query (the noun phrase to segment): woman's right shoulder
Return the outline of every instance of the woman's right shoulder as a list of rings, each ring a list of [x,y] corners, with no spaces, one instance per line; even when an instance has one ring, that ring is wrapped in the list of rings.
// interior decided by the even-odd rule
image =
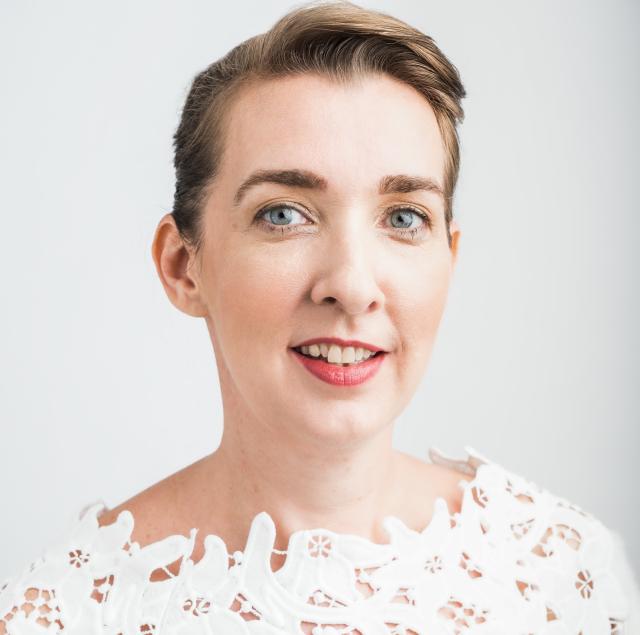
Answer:
[[[84,593],[79,583],[88,562],[100,560],[108,551],[107,544],[97,542],[98,515],[106,506],[103,500],[99,499],[82,507],[59,536],[54,537],[35,557],[10,571],[3,571],[0,580],[0,635],[18,635],[42,632],[57,633],[65,628],[66,622],[63,612],[79,610],[85,602]],[[65,593],[64,608],[60,601],[64,587],[75,591]],[[121,519],[121,534],[126,534],[126,517]]]
[[[96,624],[102,623],[101,612],[108,598],[120,588],[138,586],[137,579],[146,568],[146,581],[164,580],[176,574],[182,559],[193,554],[194,537],[177,534],[157,538],[153,527],[153,508],[148,497],[139,495],[112,508],[108,508],[103,499],[99,499],[82,507],[59,538],[54,539],[33,559],[12,572],[0,571],[0,635],[28,635],[63,632],[72,620],[74,631],[88,635],[96,632]],[[138,532],[132,531],[138,523]]]
[[[37,632],[37,624],[45,627],[57,624],[62,632],[65,617],[62,613],[61,604],[69,610],[90,613],[99,607],[111,588],[115,571],[124,571],[132,559],[130,553],[144,551],[146,563],[140,563],[140,555],[136,553],[139,566],[150,566],[149,581],[158,581],[177,574],[184,556],[198,557],[202,550],[201,539],[192,537],[188,519],[180,519],[180,514],[173,513],[177,508],[176,501],[181,498],[180,484],[188,470],[184,470],[154,484],[110,508],[101,497],[84,505],[76,512],[61,535],[52,539],[38,555],[12,572],[0,570],[0,635],[10,635]],[[93,633],[90,627],[82,633]],[[153,562],[159,563],[156,571]]]

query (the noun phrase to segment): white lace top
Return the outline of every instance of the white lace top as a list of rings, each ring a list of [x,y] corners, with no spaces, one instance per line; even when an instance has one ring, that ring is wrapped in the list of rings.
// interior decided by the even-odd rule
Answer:
[[[473,478],[459,481],[464,493],[460,512],[451,514],[443,497],[436,500],[432,519],[421,533],[410,529],[397,518],[389,515],[382,521],[390,540],[385,545],[354,535],[337,533],[321,528],[295,531],[290,537],[284,566],[274,572],[270,561],[275,542],[275,526],[267,511],[254,516],[244,550],[229,554],[221,537],[206,535],[204,556],[197,562],[190,559],[197,529],[191,529],[190,536],[172,535],[143,547],[130,540],[135,519],[129,510],[122,511],[114,523],[100,527],[96,518],[105,507],[102,500],[83,508],[66,538],[47,550],[19,574],[0,583],[0,635],[91,635],[95,634],[124,635],[473,635],[637,635],[640,631],[640,590],[628,563],[620,537],[587,512],[497,464],[466,445],[468,460],[454,460],[432,447],[429,451],[432,462],[448,465]],[[180,570],[176,576],[164,567],[180,558]]]

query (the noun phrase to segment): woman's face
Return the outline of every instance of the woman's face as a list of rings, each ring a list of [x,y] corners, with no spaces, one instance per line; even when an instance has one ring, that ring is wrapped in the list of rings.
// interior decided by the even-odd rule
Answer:
[[[443,199],[435,190],[407,188],[407,182],[390,176],[407,175],[443,184],[444,151],[435,116],[427,101],[412,88],[383,74],[344,87],[320,76],[304,75],[256,83],[243,89],[230,110],[223,161],[204,208],[204,244],[198,265],[198,291],[216,355],[226,413],[266,425],[276,433],[340,442],[361,440],[388,427],[409,401],[425,370],[444,308],[457,248],[458,230],[452,223],[452,247],[447,242]],[[365,367],[332,367],[327,375],[327,362],[315,360],[319,375],[309,370],[292,348],[312,338],[360,341],[383,349],[387,353],[365,364],[376,370],[365,382],[356,379]],[[290,171],[272,178],[240,187],[258,171]],[[379,193],[380,183],[389,185],[387,193]]]

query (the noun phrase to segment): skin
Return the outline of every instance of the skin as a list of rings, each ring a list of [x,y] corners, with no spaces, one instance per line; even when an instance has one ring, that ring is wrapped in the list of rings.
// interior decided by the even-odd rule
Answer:
[[[430,521],[436,496],[445,497],[451,512],[460,510],[461,480],[471,478],[451,468],[424,462],[392,448],[393,424],[414,394],[430,358],[455,265],[460,231],[455,220],[450,226],[452,245],[447,244],[443,201],[434,191],[378,195],[379,178],[393,173],[426,176],[444,182],[444,151],[433,109],[415,89],[381,74],[342,86],[318,76],[305,75],[247,85],[231,107],[222,166],[204,205],[204,247],[198,254],[182,241],[170,213],[160,219],[151,249],[158,274],[171,303],[186,314],[205,319],[215,353],[224,410],[224,432],[218,449],[100,516],[100,525],[110,524],[122,509],[130,509],[136,520],[134,536],[142,545],[198,526],[200,540],[209,532],[223,537],[230,551],[243,548],[254,515],[268,510],[277,528],[276,548],[285,549],[292,531],[315,527],[356,534],[380,543],[388,541],[381,519],[392,513],[418,532]],[[292,355],[288,348],[311,337],[333,336],[373,343],[389,351],[376,377],[358,386],[331,386],[312,376]],[[255,169],[307,169],[327,179],[326,192],[266,182],[249,190],[237,209],[232,200],[241,182]],[[287,203],[293,232],[268,231],[279,215],[262,213],[263,225],[255,217],[266,204]],[[389,210],[408,205],[432,215],[432,228],[409,212],[410,227],[419,229],[414,238],[402,233],[403,220]],[[197,560],[202,553],[201,541],[194,552]]]

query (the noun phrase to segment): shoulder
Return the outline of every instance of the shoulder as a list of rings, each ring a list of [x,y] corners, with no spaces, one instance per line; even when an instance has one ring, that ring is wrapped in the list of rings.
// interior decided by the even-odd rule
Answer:
[[[203,538],[206,533],[204,526],[188,514],[195,506],[187,501],[189,496],[181,495],[181,490],[177,483],[181,478],[181,474],[177,473],[155,484],[113,507],[100,509],[96,519],[98,528],[109,531],[119,522],[124,521],[129,530],[128,543],[135,545],[136,550],[146,549],[148,553],[165,551],[170,545],[174,545],[171,555],[164,556],[163,566],[149,573],[150,582],[165,580],[178,574],[185,556],[197,561],[202,557],[204,550]],[[193,526],[198,530],[194,534]]]
[[[197,473],[203,462],[202,458],[184,467],[110,508],[105,507],[99,512],[98,521],[99,527],[105,527],[115,522],[122,513],[135,519],[132,529],[131,540],[141,547],[153,544],[168,536],[180,535],[188,537],[192,528],[197,527],[201,532],[209,529],[205,521],[212,516],[211,509],[204,504],[198,488]],[[211,495],[210,500],[216,500]]]
[[[628,554],[626,545],[620,533],[616,530],[611,529],[611,533],[613,544],[611,564],[611,570],[613,575],[620,585],[623,592],[623,600],[626,599],[628,615],[625,624],[628,633],[640,633],[640,580],[638,577],[638,571],[632,569]]]
[[[112,617],[118,622],[135,616],[136,606],[128,603],[132,596],[139,597],[151,583],[168,580],[177,575],[181,564],[194,553],[194,532],[189,536],[173,534],[155,541],[143,525],[142,534],[148,533],[144,546],[135,540],[133,509],[144,510],[146,506],[138,500],[134,505],[125,503],[109,511],[102,500],[86,506],[79,514],[63,537],[52,542],[31,562],[0,581],[0,635],[7,633],[18,635],[42,632],[62,632],[71,625],[75,633],[96,633],[96,624],[102,624],[104,606],[117,607]]]
[[[436,460],[428,463],[408,453],[397,451],[396,454],[402,466],[401,470],[403,475],[400,481],[402,491],[398,492],[398,497],[407,499],[407,506],[417,508],[424,508],[425,499],[432,503],[435,498],[440,498],[444,499],[450,512],[454,513],[460,510],[463,492],[462,484],[471,481],[473,477],[472,471],[461,469],[459,464],[452,460]],[[433,505],[429,503],[426,507],[431,510]],[[444,455],[438,454],[438,458]]]
[[[84,506],[70,522],[62,537],[55,538],[30,562],[13,572],[0,572],[0,635],[7,633],[24,633],[34,622],[46,626],[60,617],[60,601],[76,610],[82,606],[91,613],[99,608],[117,573],[127,577],[132,566],[141,574],[145,569],[148,582],[162,581],[177,574],[184,558],[195,555],[197,542],[192,532],[177,528],[171,511],[175,508],[172,499],[177,475],[159,482],[110,509],[102,499]],[[108,570],[110,574],[105,576],[98,574]],[[13,627],[7,631],[9,621]]]
[[[606,546],[610,551],[613,547],[613,532],[596,516],[562,495],[541,485],[533,478],[489,458],[467,445],[468,458],[464,463],[470,467],[471,478],[464,484],[463,508],[462,513],[478,521],[487,523],[486,530],[489,535],[493,531],[500,531],[503,537],[526,544],[535,537],[540,556],[549,557],[557,551],[560,543],[579,554],[581,547],[593,541]]]
[[[468,446],[468,463],[474,466],[474,477],[465,488],[460,519],[471,546],[475,545],[487,571],[504,578],[512,576],[522,596],[531,602],[543,602],[549,618],[577,628],[587,624],[602,625],[603,632],[617,632],[616,627],[621,624],[638,626],[637,622],[640,609],[640,594],[636,577],[631,570],[621,536],[593,514],[561,495],[539,485],[536,481],[487,458]]]
[[[66,632],[70,628],[74,632],[86,634],[102,632],[108,621],[113,622],[111,632],[127,632],[125,624],[131,625],[139,616],[140,604],[151,583],[175,577],[176,571],[167,571],[170,564],[183,562],[193,551],[193,536],[171,535],[144,548],[132,539],[133,516],[127,508],[115,515],[113,522],[100,524],[100,512],[105,509],[104,501],[99,501],[86,507],[72,524],[71,528],[63,538],[52,542],[37,558],[10,577],[0,581],[0,635],[10,634],[17,635]],[[157,599],[171,587],[158,585],[153,598]]]

